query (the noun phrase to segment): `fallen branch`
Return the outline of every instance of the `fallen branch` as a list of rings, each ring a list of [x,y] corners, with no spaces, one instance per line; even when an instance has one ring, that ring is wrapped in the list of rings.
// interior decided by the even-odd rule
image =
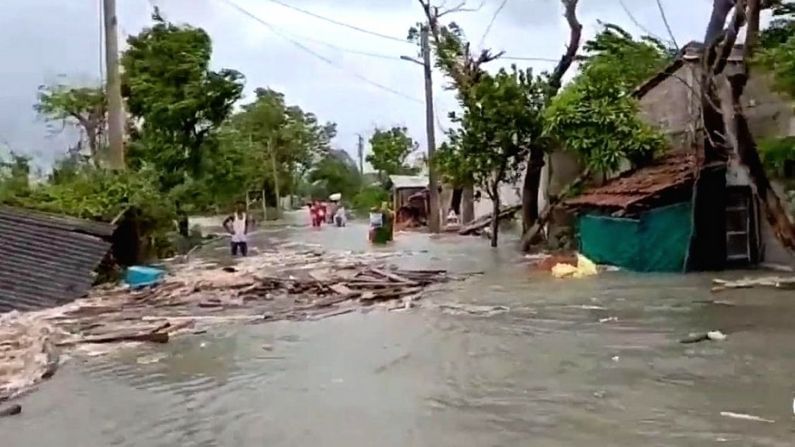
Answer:
[[[492,213],[477,219],[471,223],[463,227],[459,231],[459,235],[469,235],[482,230],[489,226],[492,220]],[[498,215],[498,220],[502,220],[513,217],[521,208],[521,205],[516,205],[502,209]]]

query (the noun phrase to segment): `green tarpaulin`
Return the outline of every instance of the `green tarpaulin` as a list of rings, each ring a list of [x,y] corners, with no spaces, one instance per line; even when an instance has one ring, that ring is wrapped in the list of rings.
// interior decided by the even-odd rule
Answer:
[[[638,219],[619,218],[590,214],[581,215],[578,220],[580,251],[587,257],[597,263],[613,265],[635,271],[646,272],[681,272],[685,270],[685,263],[689,247],[692,228],[692,207],[690,202],[660,208],[643,213]]]

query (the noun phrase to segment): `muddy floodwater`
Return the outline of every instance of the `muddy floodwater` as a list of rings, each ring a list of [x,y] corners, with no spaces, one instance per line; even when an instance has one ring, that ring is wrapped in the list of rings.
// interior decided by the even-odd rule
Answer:
[[[726,292],[716,296],[709,293],[711,275],[643,275],[616,271],[585,279],[553,280],[548,273],[531,271],[508,237],[499,251],[490,250],[485,240],[400,234],[392,249],[415,251],[398,262],[411,267],[441,267],[460,272],[481,271],[485,274],[461,283],[445,284],[425,295],[420,308],[402,312],[371,311],[317,321],[227,326],[196,336],[178,338],[164,346],[149,346],[96,358],[73,358],[35,392],[20,400],[24,414],[0,420],[0,446],[98,446],[334,446],[347,447],[394,446],[471,447],[496,446],[795,446],[795,293],[757,289]],[[331,249],[367,249],[365,226],[354,225],[341,229],[274,228],[254,238],[255,248],[284,238],[322,244]],[[689,333],[719,329],[728,335],[727,340],[687,345],[678,342]],[[721,416],[721,412],[749,414],[775,422],[750,421]],[[224,247],[208,246],[202,256],[225,257]]]

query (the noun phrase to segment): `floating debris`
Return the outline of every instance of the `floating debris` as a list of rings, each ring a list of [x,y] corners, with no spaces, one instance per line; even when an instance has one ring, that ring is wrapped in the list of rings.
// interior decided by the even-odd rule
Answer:
[[[17,415],[21,414],[22,410],[22,408],[19,404],[15,404],[4,408],[0,407],[0,417],[5,417]]]
[[[683,339],[680,340],[680,343],[687,344],[691,344],[709,340],[714,341],[721,341],[726,340],[727,336],[720,331],[711,331],[704,333],[697,333],[691,334]]]
[[[757,422],[772,423],[776,422],[773,420],[764,418],[752,415],[732,412],[722,411],[720,414],[721,416],[736,419],[751,421]]]
[[[97,288],[87,297],[58,308],[28,313],[11,312],[0,316],[0,401],[15,397],[53,375],[58,365],[60,350],[71,350],[89,355],[103,355],[124,344],[167,343],[176,335],[202,333],[210,326],[220,324],[245,324],[289,320],[317,320],[350,313],[360,308],[382,306],[388,310],[395,302],[400,309],[412,308],[421,298],[424,290],[433,285],[466,277],[450,275],[444,270],[403,270],[390,267],[384,261],[395,254],[379,253],[326,252],[294,245],[291,249],[276,248],[242,260],[233,267],[198,261],[169,266],[169,272],[157,285],[140,289],[123,286]],[[150,356],[137,359],[142,364],[160,361],[159,357]]]
[[[786,277],[774,276],[772,277],[750,278],[745,278],[740,280],[730,281],[732,280],[713,279],[713,285],[711,292],[715,293],[731,289],[740,289],[757,287],[778,288],[776,289],[790,290],[795,289],[795,277]]]

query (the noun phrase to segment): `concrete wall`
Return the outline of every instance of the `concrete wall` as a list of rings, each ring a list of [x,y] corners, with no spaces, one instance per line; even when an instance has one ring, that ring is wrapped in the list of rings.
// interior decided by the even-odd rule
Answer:
[[[701,109],[700,102],[700,61],[690,61],[650,91],[639,101],[641,116],[650,124],[663,129],[674,147],[685,148],[691,147],[693,142],[699,143],[695,137],[703,128],[700,118]],[[770,77],[765,75],[755,75],[750,78],[742,99],[745,112],[753,135],[758,139],[777,136],[795,135],[795,113],[793,113],[793,103],[781,95],[774,92]],[[727,88],[721,88],[720,96],[726,98],[728,94]],[[730,67],[736,71],[739,67]],[[728,86],[723,82],[722,87]]]
[[[500,202],[503,207],[521,204],[521,194],[522,182],[521,179],[513,184],[502,184],[500,190]],[[481,194],[480,200],[475,201],[474,210],[476,219],[483,216],[488,215],[492,213],[493,203],[484,190],[476,189],[476,194],[479,190]]]

